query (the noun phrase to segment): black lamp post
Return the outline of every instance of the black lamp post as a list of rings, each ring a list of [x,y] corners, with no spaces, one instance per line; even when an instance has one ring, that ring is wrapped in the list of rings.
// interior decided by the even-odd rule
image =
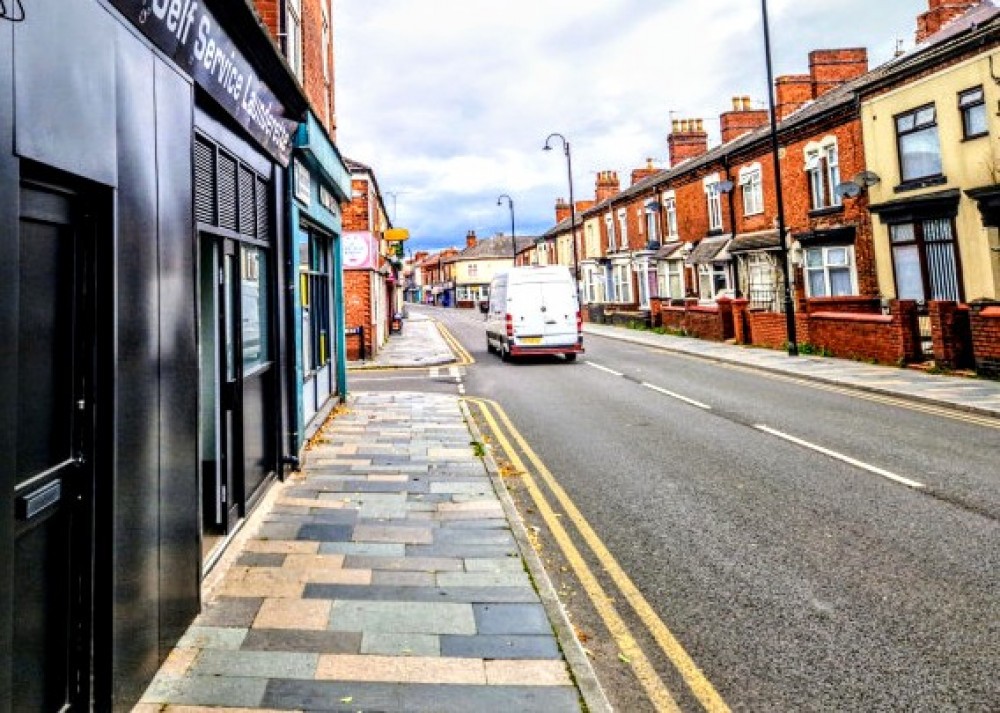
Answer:
[[[511,226],[512,252],[514,260],[514,264],[516,265],[516,257],[517,253],[515,231],[515,226],[514,203],[511,197],[507,194],[503,194],[498,197],[497,202],[498,207],[502,205],[502,200],[506,199],[509,205],[511,220]]]
[[[566,158],[569,188],[569,195],[571,219],[571,223],[570,227],[573,259],[573,271],[574,279],[577,283],[577,288],[579,291],[579,269],[577,253],[576,224],[576,216],[572,172],[570,144],[562,134],[556,133],[552,133],[547,138],[544,147],[545,151],[551,151],[550,141],[555,137],[561,140]]]
[[[766,58],[768,89],[767,93],[768,97],[770,116],[771,142],[776,188],[776,200],[781,267],[784,284],[784,303],[789,356],[798,356],[798,351],[794,307],[791,288],[785,223],[777,125],[774,97],[774,85],[767,8],[767,0],[762,0],[762,15]]]

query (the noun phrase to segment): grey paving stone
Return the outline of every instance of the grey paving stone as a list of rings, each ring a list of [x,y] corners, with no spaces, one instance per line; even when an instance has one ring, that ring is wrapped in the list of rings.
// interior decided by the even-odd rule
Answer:
[[[517,548],[513,543],[508,545],[456,544],[436,544],[432,545],[406,544],[406,553],[408,557],[425,558],[456,558],[479,557],[495,558],[518,554]]]
[[[475,604],[473,608],[477,624],[477,630],[480,635],[552,635],[552,627],[542,604],[491,604]]]
[[[432,634],[399,634],[379,632],[366,632],[362,636],[360,653],[368,655],[410,656],[440,656],[440,637]]]
[[[457,529],[464,529],[468,528],[477,529],[499,529],[510,530],[510,525],[507,520],[496,518],[471,518],[459,520],[438,520],[440,528]]]
[[[455,557],[450,558],[438,557],[429,558],[425,557],[366,555],[347,555],[344,562],[344,569],[360,569],[406,571],[425,571],[429,572],[450,571],[462,571],[464,567],[462,559]],[[404,552],[408,546],[402,545]]]
[[[235,651],[205,650],[200,653],[191,668],[191,674],[198,676],[243,677],[252,678],[281,678],[314,679],[319,658],[318,654],[282,651],[239,650]]]
[[[386,542],[410,544],[429,544],[435,540],[430,527],[424,526],[411,526],[359,525],[354,528],[353,540],[359,542]]]
[[[524,562],[518,557],[507,557],[505,558],[467,558],[465,561],[465,570],[468,572],[488,572],[492,571],[509,572],[524,572]]]
[[[288,522],[265,522],[260,527],[257,537],[261,539],[288,540],[293,540],[298,539],[298,535],[301,524]]]
[[[548,713],[580,713],[581,709],[578,692],[570,686],[482,686],[417,684],[401,686],[400,690],[402,710],[418,713],[507,713],[537,711]]]
[[[309,681],[277,679],[268,682],[260,704],[262,708],[313,711],[327,713],[357,713],[362,710],[368,713],[403,713],[399,684],[358,683],[354,682]]]
[[[264,697],[269,682],[264,678],[231,678],[216,676],[187,676],[178,678],[160,677],[155,679],[143,697],[144,702],[180,705],[242,707],[252,708],[259,707]]]
[[[303,524],[299,530],[297,539],[302,540],[323,542],[344,541],[351,541],[354,528],[348,525]]]
[[[272,651],[283,651],[325,654],[356,654],[360,652],[362,636],[360,632],[321,631],[262,629],[251,629],[241,645],[241,650]]]
[[[319,554],[343,554],[351,556],[371,556],[382,558],[402,559],[405,555],[405,545],[401,543],[369,543],[347,542],[325,542],[320,545]],[[354,569],[354,565],[346,565]]]
[[[492,498],[496,498],[491,482],[486,478],[471,480],[444,479],[434,478],[430,484],[430,492],[434,494],[451,494],[484,495]]]
[[[303,598],[310,599],[357,601],[406,602],[513,603],[531,603],[539,601],[537,595],[531,587],[492,586],[488,587],[437,587],[377,586],[330,584],[312,583],[305,585]]]
[[[183,648],[191,648],[225,650],[238,650],[247,634],[247,629],[241,628],[190,626],[178,642],[177,646]]]
[[[441,655],[445,657],[465,657],[489,659],[560,659],[561,655],[555,639],[551,636],[499,635],[480,635],[476,636],[445,635],[441,636]]]
[[[519,572],[510,571],[474,572],[444,572],[435,574],[437,585],[444,588],[462,587],[466,588],[477,587],[485,588],[492,587],[518,587],[531,588],[531,581],[527,573],[523,570]]]
[[[474,634],[476,626],[471,604],[447,602],[391,601],[351,601],[341,600],[333,602],[330,623],[330,630],[393,633],[461,634]]]
[[[239,566],[264,567],[280,567],[284,564],[285,554],[280,554],[245,552],[236,560],[235,564]]]
[[[502,546],[516,549],[516,545],[512,534],[508,530],[492,529],[480,529],[479,528],[441,528],[434,533],[433,545],[487,545]]]
[[[396,571],[373,571],[371,585],[417,587],[434,587],[436,584],[435,574],[430,572]]]
[[[221,596],[213,599],[206,605],[194,623],[198,626],[213,627],[230,627],[247,628],[251,626],[264,599],[256,597],[231,597]]]

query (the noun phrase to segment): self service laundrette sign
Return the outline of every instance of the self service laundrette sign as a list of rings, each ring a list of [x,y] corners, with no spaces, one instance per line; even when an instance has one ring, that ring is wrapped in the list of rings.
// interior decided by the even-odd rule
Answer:
[[[124,14],[159,48],[176,62],[254,136],[282,166],[287,166],[292,150],[292,141],[298,122],[286,117],[284,108],[263,82],[259,81],[251,66],[222,29],[216,19],[199,0],[112,0],[113,4]]]

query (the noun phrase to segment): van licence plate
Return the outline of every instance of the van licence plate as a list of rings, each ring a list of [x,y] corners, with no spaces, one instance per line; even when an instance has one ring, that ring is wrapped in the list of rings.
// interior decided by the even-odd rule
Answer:
[[[520,342],[526,345],[538,345],[542,343],[542,337],[521,337]]]

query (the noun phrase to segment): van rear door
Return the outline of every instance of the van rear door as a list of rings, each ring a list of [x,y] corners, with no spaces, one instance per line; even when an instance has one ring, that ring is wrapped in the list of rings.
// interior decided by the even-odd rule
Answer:
[[[544,345],[549,346],[559,346],[575,344],[577,340],[577,334],[576,315],[578,308],[571,283],[560,281],[554,281],[542,284],[542,310],[544,325]]]

